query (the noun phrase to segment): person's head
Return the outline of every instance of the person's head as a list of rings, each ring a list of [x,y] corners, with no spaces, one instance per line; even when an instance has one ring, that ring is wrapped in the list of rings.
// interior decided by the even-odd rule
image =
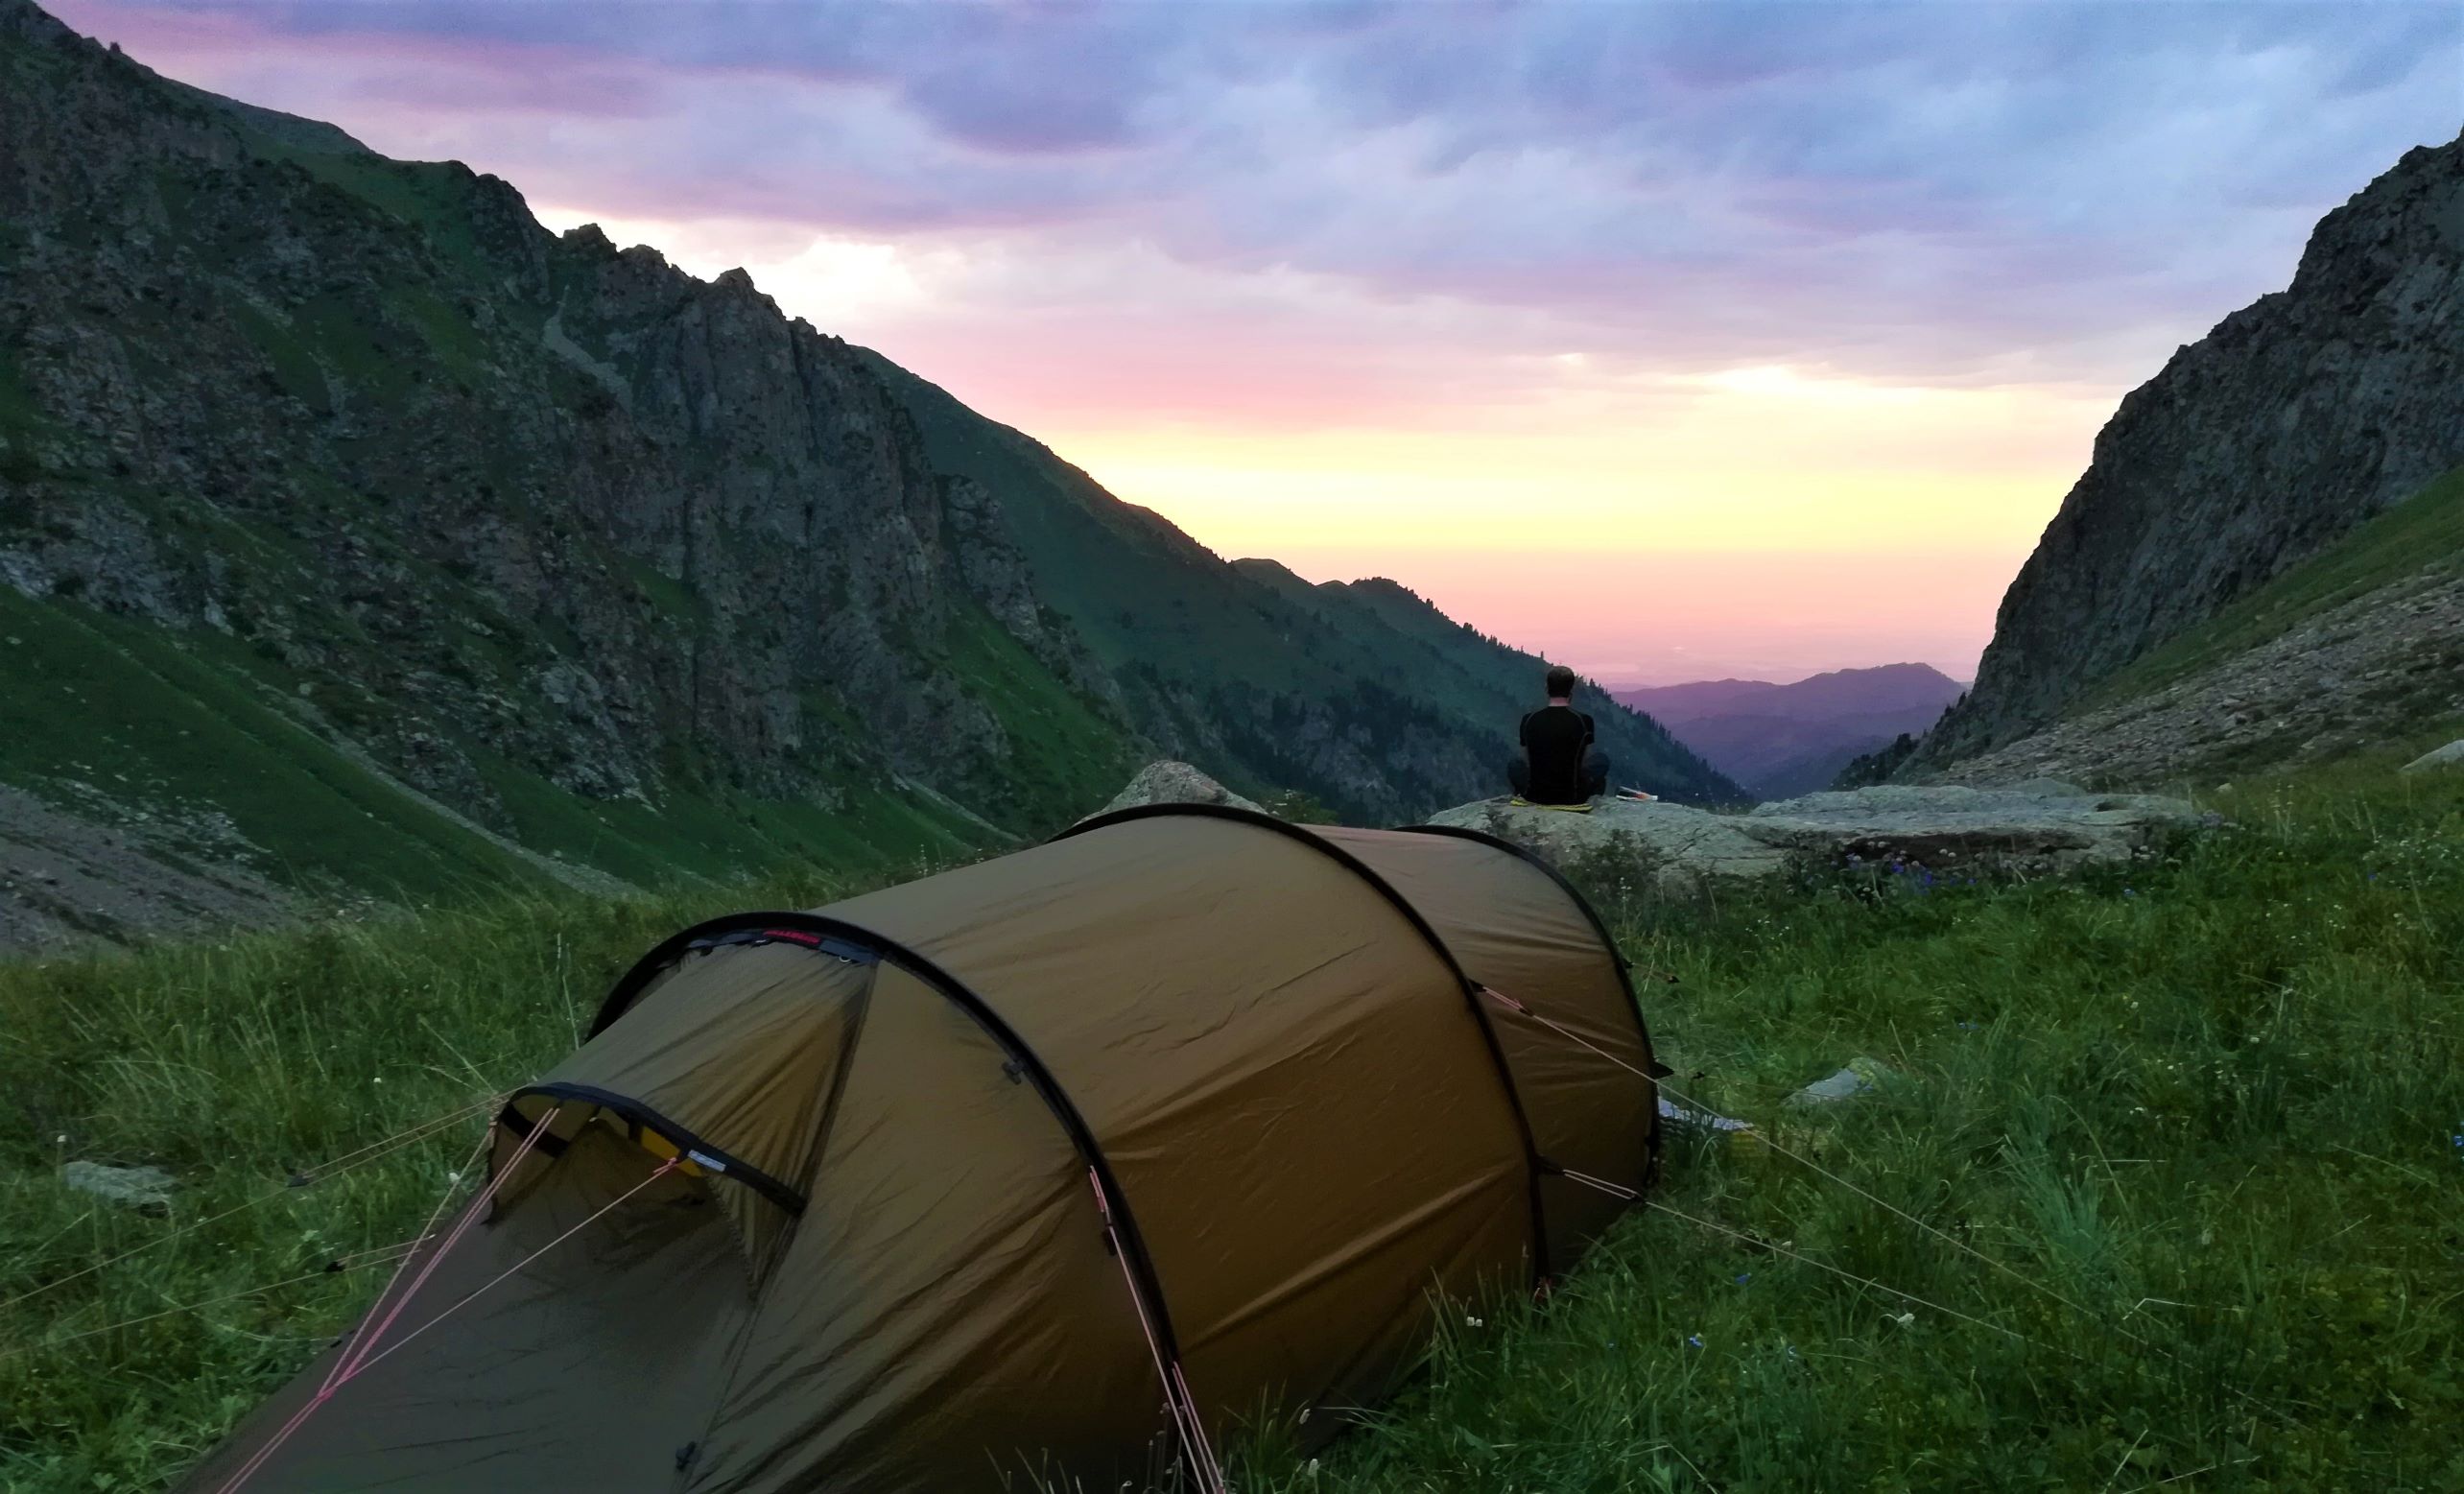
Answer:
[[[1549,668],[1545,680],[1547,696],[1552,701],[1570,701],[1576,683],[1576,674],[1571,668],[1561,665]]]

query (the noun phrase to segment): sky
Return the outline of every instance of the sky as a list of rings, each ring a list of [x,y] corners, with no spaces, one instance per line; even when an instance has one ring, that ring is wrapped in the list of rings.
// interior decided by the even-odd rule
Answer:
[[[460,159],[511,180],[551,227],[593,222],[705,276],[740,265],[791,314],[882,352],[1059,453],[1226,556],[1271,555],[1315,581],[1389,575],[1484,630],[1612,680],[1770,677],[1913,658],[1968,677],[2002,590],[2079,471],[2117,399],[2227,313],[2289,280],[2311,225],[2402,154],[2464,128],[2464,5],[2452,0],[2021,0],[1928,3],[698,3],[694,0],[45,0],[60,17],[178,79],[339,126],[391,156]]]

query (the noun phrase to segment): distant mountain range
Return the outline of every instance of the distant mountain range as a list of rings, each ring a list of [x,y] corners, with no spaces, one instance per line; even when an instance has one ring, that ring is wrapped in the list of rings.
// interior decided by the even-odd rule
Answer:
[[[1391,582],[1310,586],[1269,562],[1231,562],[890,362],[788,317],[739,270],[705,283],[587,226],[557,236],[538,225],[512,185],[457,164],[391,161],[339,131],[176,84],[18,0],[0,0],[0,932],[163,924],[117,894],[154,887],[157,912],[335,893],[409,899],[539,882],[644,884],[781,863],[888,865],[1051,830],[1102,804],[1147,757],[1182,756],[1252,796],[1300,790],[1358,821],[1402,821],[1490,792],[1544,663],[1453,623]],[[1603,705],[1602,734],[1636,777],[1676,797],[1717,801],[1741,792],[1639,714]]]
[[[1763,798],[1783,798],[1826,788],[1853,759],[1883,747],[1901,735],[1926,731],[1963,693],[1966,686],[1929,665],[1906,663],[1832,672],[1786,684],[1756,680],[1727,679],[1613,691],[1617,700],[1651,716],[1706,761]]]

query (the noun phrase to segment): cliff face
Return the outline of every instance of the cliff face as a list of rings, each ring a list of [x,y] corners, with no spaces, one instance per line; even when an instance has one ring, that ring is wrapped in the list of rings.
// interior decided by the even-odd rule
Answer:
[[[2232,315],[2126,398],[2096,441],[2093,460],[2005,596],[1971,698],[1925,739],[1900,771],[1918,775],[2015,739],[2047,723],[2097,681],[2321,549],[2464,460],[2464,137],[2415,151],[2317,225],[2290,286]]]

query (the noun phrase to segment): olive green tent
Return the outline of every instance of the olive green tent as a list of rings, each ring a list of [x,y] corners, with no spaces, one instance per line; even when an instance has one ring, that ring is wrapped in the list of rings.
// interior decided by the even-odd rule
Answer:
[[[1622,962],[1590,909],[1554,872],[1505,844],[1468,832],[1306,829],[1238,810],[1160,805],[1098,818],[1045,845],[809,913],[739,914],[687,931],[652,953],[612,991],[585,1045],[506,1104],[479,1196],[439,1221],[361,1326],[252,1416],[184,1485],[198,1491],[825,1491],[829,1494],[1140,1486],[1163,1469],[1214,1488],[1209,1439],[1260,1412],[1318,1432],[1388,1388],[1427,1340],[1439,1302],[1547,1282],[1650,1179],[1658,1139],[1649,1046]]]

